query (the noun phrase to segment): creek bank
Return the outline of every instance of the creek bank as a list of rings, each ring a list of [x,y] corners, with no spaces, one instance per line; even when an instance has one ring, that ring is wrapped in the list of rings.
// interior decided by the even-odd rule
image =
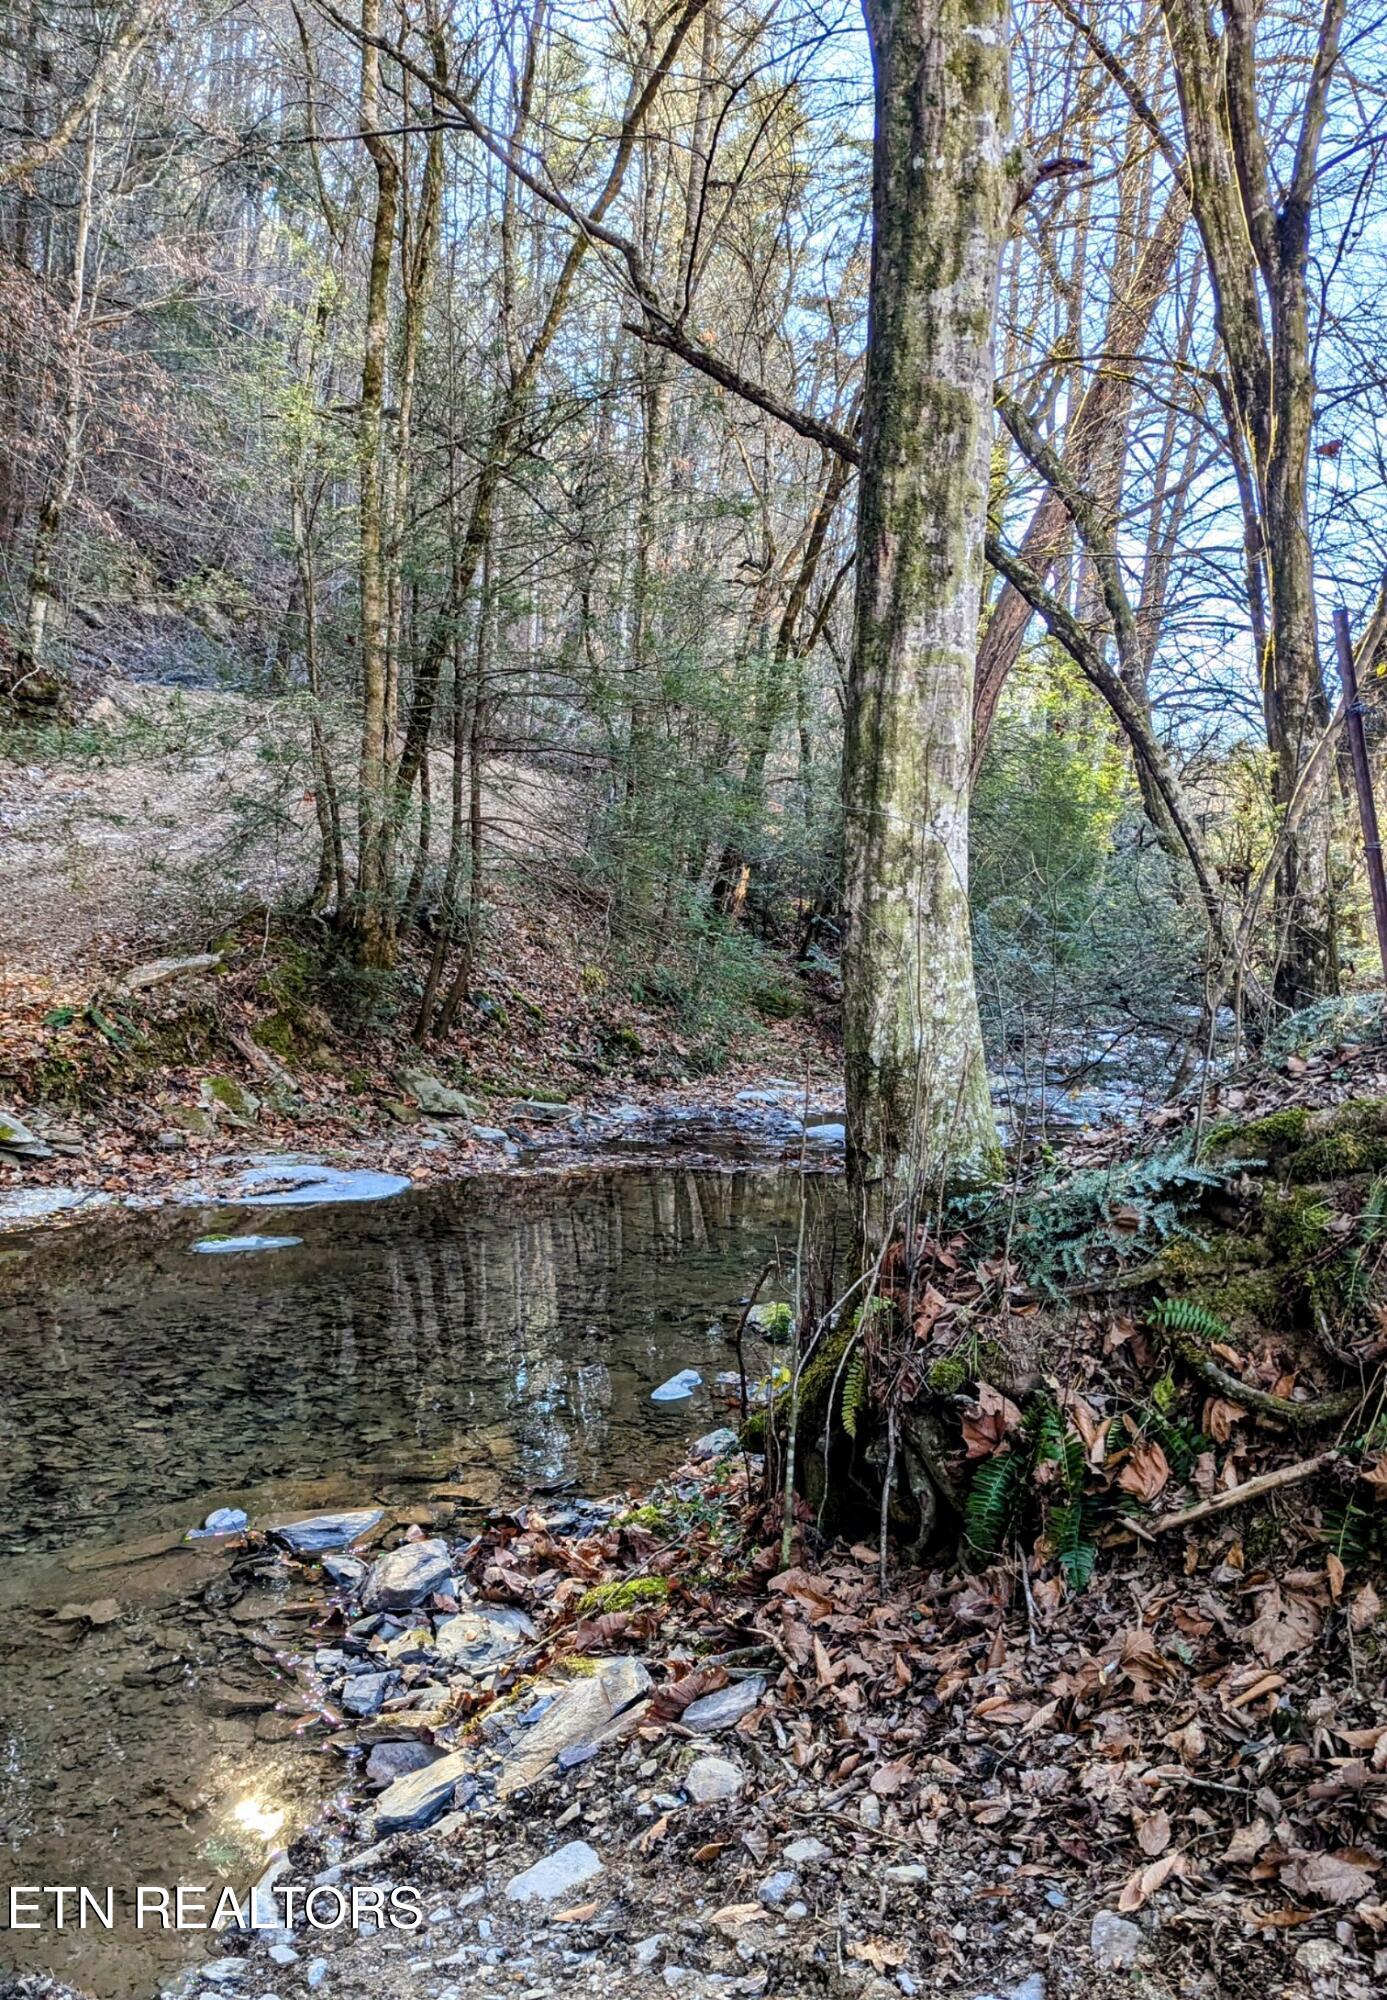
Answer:
[[[407,1190],[474,1176],[530,1176],[614,1165],[734,1169],[796,1161],[807,1144],[811,1171],[833,1171],[841,1156],[842,1126],[829,1117],[837,1102],[828,1082],[807,1098],[804,1085],[781,1079],[748,1091],[702,1085],[648,1096],[646,1101],[555,1103],[519,1099],[495,1108],[503,1127],[421,1116],[406,1136],[396,1126],[309,1154],[286,1142],[281,1151],[227,1150],[228,1127],[214,1126],[170,1149],[151,1143],[114,1148],[109,1134],[94,1129],[85,1137],[39,1112],[29,1114],[36,1128],[68,1132],[66,1149],[47,1148],[41,1158],[0,1153],[0,1233],[40,1226],[63,1226],[114,1206],[145,1210],[171,1205],[255,1209],[388,1199]],[[205,1254],[293,1247],[291,1239],[221,1232],[189,1246]]]
[[[806,1519],[789,1572],[760,1538],[759,1465],[738,1455],[690,1460],[638,1505],[532,1502],[453,1542],[444,1587],[387,1615],[362,1611],[371,1576],[400,1553],[375,1553],[363,1575],[331,1594],[324,1644],[302,1660],[302,1704],[338,1732],[349,1780],[334,1812],[291,1844],[278,1881],[303,1893],[361,1883],[416,1891],[426,1920],[417,1932],[292,1929],[224,1941],[235,1965],[216,1986],[250,2000],[318,1991],[340,2000],[460,2000],[513,1987],[537,2000],[577,1991],[710,1996],[958,1996],[958,2000],[1049,2000],[1074,1991],[1103,2000],[1223,2000],[1210,1926],[1264,1993],[1319,2000],[1373,2000],[1387,1967],[1376,1941],[1372,1878],[1382,1846],[1360,1819],[1365,1794],[1339,1777],[1346,1755],[1368,1774],[1387,1767],[1387,1732],[1378,1703],[1381,1632],[1360,1620],[1354,1655],[1307,1653],[1289,1612],[1268,1671],[1269,1603],[1309,1602],[1310,1584],[1246,1572],[1227,1523],[1173,1567],[1115,1565],[1100,1586],[1072,1595],[1038,1571],[1027,1589],[1015,1572],[899,1571],[881,1588],[874,1549],[820,1542]],[[378,1673],[388,1688],[371,1716],[352,1722],[343,1698],[357,1679]],[[1274,1716],[1315,1713],[1316,1735],[1276,1737]],[[183,2000],[207,1990],[195,1968],[167,1992]],[[477,1636],[474,1650],[443,1643],[460,1620]]]

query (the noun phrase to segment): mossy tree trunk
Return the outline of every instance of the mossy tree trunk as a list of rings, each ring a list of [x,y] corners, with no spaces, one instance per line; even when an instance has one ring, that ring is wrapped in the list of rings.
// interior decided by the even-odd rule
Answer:
[[[1016,164],[1010,154],[1008,18],[1005,0],[864,0],[875,70],[874,234],[857,551],[857,601],[844,764],[845,878],[848,924],[844,965],[848,1164],[866,1248],[885,1239],[913,1187],[942,1179],[982,1176],[994,1168],[998,1147],[984,1064],[973,971],[968,900],[968,822],[972,705],[992,429],[993,343],[999,258],[1013,206]]]

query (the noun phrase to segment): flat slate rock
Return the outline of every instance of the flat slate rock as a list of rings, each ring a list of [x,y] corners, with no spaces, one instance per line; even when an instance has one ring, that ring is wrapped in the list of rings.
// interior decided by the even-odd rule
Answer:
[[[759,1704],[765,1692],[764,1676],[753,1675],[696,1700],[684,1710],[680,1719],[685,1728],[702,1733],[711,1733],[730,1727]]]
[[[379,1796],[374,1817],[374,1830],[377,1839],[391,1832],[426,1828],[451,1804],[456,1786],[473,1775],[476,1758],[471,1750],[462,1750],[439,1758],[427,1766],[398,1778]]]
[[[535,1627],[524,1611],[514,1607],[478,1604],[438,1623],[434,1639],[434,1650],[444,1659],[474,1674],[481,1674],[508,1658],[524,1643],[536,1637]]]
[[[384,1517],[383,1509],[357,1509],[316,1515],[269,1524],[267,1532],[298,1554],[315,1554],[346,1547],[378,1525]]]
[[[363,1609],[368,1612],[410,1610],[451,1582],[452,1561],[447,1542],[439,1537],[401,1544],[373,1564],[362,1590],[361,1599]]]
[[[505,1892],[508,1899],[520,1902],[556,1900],[567,1895],[604,1872],[604,1864],[596,1851],[586,1842],[580,1840],[568,1843],[509,1881]]]
[[[385,1787],[410,1774],[426,1769],[440,1760],[445,1753],[428,1744],[412,1741],[379,1743],[372,1748],[365,1767],[366,1779],[373,1785]]]
[[[667,1380],[651,1392],[650,1401],[667,1402],[686,1399],[700,1386],[702,1379],[697,1370],[690,1368],[682,1371]]]
[[[199,1239],[190,1246],[193,1254],[218,1255],[258,1253],[299,1247],[304,1239],[296,1236],[248,1235],[234,1237],[210,1237]]]
[[[723,1757],[711,1755],[697,1758],[684,1776],[684,1789],[692,1803],[702,1805],[731,1800],[739,1796],[744,1784],[744,1773],[738,1765]]]

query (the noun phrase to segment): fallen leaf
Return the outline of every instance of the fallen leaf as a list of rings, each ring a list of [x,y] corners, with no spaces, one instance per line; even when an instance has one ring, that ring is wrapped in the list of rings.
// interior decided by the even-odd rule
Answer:
[[[1322,1622],[1318,1613],[1300,1597],[1287,1596],[1276,1584],[1264,1594],[1257,1617],[1248,1629],[1247,1640],[1267,1667],[1275,1667],[1283,1660],[1304,1650],[1318,1637]]]
[[[1117,1484],[1121,1489],[1144,1503],[1154,1500],[1164,1489],[1170,1478],[1170,1466],[1160,1445],[1146,1440],[1133,1445],[1118,1475]]]
[[[1294,1856],[1280,1867],[1280,1879],[1295,1893],[1337,1905],[1354,1903],[1373,1890],[1376,1863],[1373,1857],[1359,1850],[1339,1850],[1335,1852]]]
[[[1151,1857],[1160,1856],[1168,1848],[1172,1835],[1172,1827],[1169,1815],[1164,1808],[1158,1808],[1147,1815],[1139,1813],[1135,1816],[1137,1834],[1137,1843],[1143,1853]]]
[[[1230,1866],[1249,1864],[1257,1859],[1272,1837],[1272,1828],[1267,1820],[1259,1815],[1250,1824],[1236,1829],[1218,1860]]]
[[[1137,1870],[1124,1885],[1118,1899],[1118,1909],[1124,1912],[1132,1912],[1141,1908],[1153,1893],[1162,1886],[1169,1876],[1181,1867],[1182,1857],[1178,1849],[1165,1854],[1145,1867]]]
[[[603,1906],[601,1899],[565,1910],[557,1914],[552,1920],[556,1923],[570,1923],[585,1922],[596,1916]]]

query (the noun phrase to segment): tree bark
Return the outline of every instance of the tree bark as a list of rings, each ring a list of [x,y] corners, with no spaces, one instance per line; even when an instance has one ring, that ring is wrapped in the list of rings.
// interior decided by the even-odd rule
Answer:
[[[988,493],[996,300],[1000,254],[1012,211],[1016,164],[1010,155],[1009,24],[1004,0],[864,0],[875,70],[874,227],[858,529],[857,590],[844,763],[846,935],[844,1024],[849,1176],[864,1248],[885,1240],[921,1183],[989,1175],[998,1158],[973,976],[968,899],[968,817],[973,683]]]

